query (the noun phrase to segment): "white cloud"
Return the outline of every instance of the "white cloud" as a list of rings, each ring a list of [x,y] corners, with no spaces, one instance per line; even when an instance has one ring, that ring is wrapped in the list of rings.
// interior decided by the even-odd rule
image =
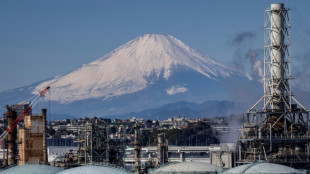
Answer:
[[[178,85],[175,85],[166,90],[166,93],[169,95],[173,95],[179,93],[183,93],[187,91],[188,91],[188,89],[182,86]]]

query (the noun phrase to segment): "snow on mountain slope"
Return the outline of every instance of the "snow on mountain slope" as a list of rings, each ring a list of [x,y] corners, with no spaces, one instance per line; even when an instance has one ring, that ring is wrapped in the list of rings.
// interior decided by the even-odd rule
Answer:
[[[215,79],[219,77],[225,78],[237,73],[233,69],[218,62],[192,49],[181,41],[170,35],[154,34],[146,34],[132,40],[96,61],[82,66],[75,70],[65,75],[44,82],[38,85],[33,92],[35,94],[46,86],[51,86],[51,93],[50,100],[57,101],[63,103],[69,103],[80,100],[95,98],[100,98],[107,99],[111,97],[129,94],[142,90],[152,83],[152,81],[161,78],[168,80],[171,75],[178,70],[187,69],[200,73],[210,79]],[[175,93],[170,88],[170,93],[167,92],[167,95],[172,95]],[[186,92],[186,90],[176,91],[177,92]]]

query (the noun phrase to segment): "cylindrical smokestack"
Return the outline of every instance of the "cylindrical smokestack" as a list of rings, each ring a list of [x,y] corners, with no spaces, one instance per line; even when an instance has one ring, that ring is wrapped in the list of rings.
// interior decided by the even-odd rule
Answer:
[[[8,134],[7,138],[8,156],[8,164],[9,166],[16,165],[17,163],[16,154],[17,156],[17,146],[16,142],[17,136],[17,127],[16,127]],[[7,106],[7,114],[6,112],[7,120],[7,125],[9,126],[15,121],[17,117],[17,113],[14,111],[13,111],[11,107]]]
[[[285,51],[286,47],[284,42],[285,36],[284,32],[285,30],[284,26],[285,27],[284,4],[281,3],[277,4],[271,4],[271,16],[270,20],[271,24],[271,31],[270,35],[271,41],[271,50],[270,54],[271,58],[271,72],[272,86],[271,91],[273,103],[272,109],[276,110],[280,110],[284,109],[284,102],[282,97],[284,93],[285,88],[283,83],[284,83],[283,79],[284,81],[285,63],[284,65]]]
[[[135,131],[134,148],[134,152],[135,162],[134,167],[136,172],[139,174],[141,173],[141,154],[140,139],[139,141],[140,135],[140,128],[139,123],[136,123],[135,126]]]
[[[167,157],[168,149],[167,145],[166,141],[167,142],[165,138],[165,134],[164,133],[160,133],[157,138],[158,142],[158,146],[157,159],[157,166],[162,165],[168,162],[168,155]]]
[[[47,111],[46,109],[42,109],[43,125],[43,164],[47,164],[48,162],[47,150],[46,139],[46,115]]]

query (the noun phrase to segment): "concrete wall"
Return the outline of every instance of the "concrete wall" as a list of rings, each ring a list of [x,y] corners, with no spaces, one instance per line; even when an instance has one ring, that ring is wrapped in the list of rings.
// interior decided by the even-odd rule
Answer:
[[[232,168],[233,166],[234,160],[233,162],[234,158],[234,157],[232,152],[218,151],[212,151],[211,154],[211,164],[221,167],[226,168]]]

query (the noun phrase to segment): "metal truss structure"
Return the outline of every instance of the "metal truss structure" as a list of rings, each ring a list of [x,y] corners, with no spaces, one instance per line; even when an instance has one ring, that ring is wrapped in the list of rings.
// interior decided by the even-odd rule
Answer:
[[[293,96],[292,91],[291,59],[290,48],[291,44],[290,37],[290,31],[291,25],[289,9],[284,8],[284,4],[272,4],[270,10],[265,10],[265,17],[264,26],[265,30],[264,39],[264,96],[244,115],[242,131],[237,144],[237,160],[236,165],[246,164],[254,161],[263,160],[269,162],[278,163],[301,169],[306,168],[310,168],[310,147],[309,124],[309,111]]]
[[[116,123],[107,123],[101,122],[97,119],[87,122],[84,129],[79,130],[78,135],[77,141],[75,141],[79,143],[77,152],[78,160],[78,164],[81,165],[93,164],[104,163],[108,163],[121,166],[124,166],[123,160],[125,149],[127,137],[125,135],[126,127],[124,127],[129,125],[128,124]],[[111,138],[111,133],[113,134],[115,138]]]

